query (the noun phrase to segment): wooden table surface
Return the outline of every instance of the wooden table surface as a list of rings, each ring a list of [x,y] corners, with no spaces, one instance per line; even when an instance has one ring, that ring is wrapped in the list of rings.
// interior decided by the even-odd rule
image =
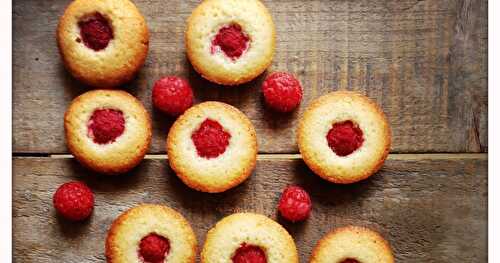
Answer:
[[[89,88],[75,81],[62,66],[55,41],[57,21],[70,0],[15,0],[13,13],[14,21],[13,164],[14,170],[13,203],[14,257],[15,262],[103,262],[106,231],[115,217],[128,208],[143,202],[166,204],[180,211],[192,223],[201,247],[207,230],[223,217],[235,211],[251,211],[265,214],[281,222],[296,240],[302,262],[307,262],[315,242],[333,228],[349,224],[368,226],[381,232],[391,243],[398,262],[487,262],[487,41],[487,0],[334,0],[314,1],[292,0],[264,1],[272,14],[277,28],[277,49],[273,63],[268,71],[250,83],[234,88],[221,87],[205,81],[191,67],[185,55],[183,35],[186,19],[199,0],[135,0],[136,4],[146,18],[151,34],[150,49],[146,63],[136,79],[123,87],[141,100],[152,115],[154,132],[152,144],[147,159],[129,174],[116,177],[104,177],[84,169],[69,155],[64,141],[63,115],[71,100]],[[171,74],[188,78],[194,88],[196,101],[217,100],[232,104],[249,116],[258,131],[259,159],[255,173],[243,184],[223,194],[205,194],[188,189],[171,171],[166,160],[164,142],[172,120],[153,109],[150,101],[151,87],[156,79]],[[387,114],[393,133],[391,155],[381,171],[366,181],[346,186],[330,184],[316,177],[300,159],[295,139],[296,122],[312,99],[334,90],[357,90],[378,102]],[[292,114],[277,114],[265,109],[259,88],[266,74],[273,71],[290,71],[299,78],[305,89],[301,107]],[[56,216],[51,203],[52,194],[60,184],[74,179],[86,181],[96,194],[96,207],[91,219],[83,223],[70,223]],[[306,223],[292,224],[281,220],[276,213],[276,207],[282,188],[291,183],[302,185],[311,195],[314,205],[312,217]]]

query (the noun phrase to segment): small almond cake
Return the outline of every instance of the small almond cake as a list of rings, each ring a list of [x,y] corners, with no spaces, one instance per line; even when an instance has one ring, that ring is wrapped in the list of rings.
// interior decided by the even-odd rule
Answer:
[[[207,233],[206,240],[201,253],[201,263],[208,263],[298,263],[298,253],[293,239],[282,225],[263,215],[251,213],[237,213],[226,217],[221,220]]]
[[[331,182],[345,184],[357,182],[367,178],[377,171],[383,164],[389,153],[391,141],[391,130],[382,109],[367,97],[356,92],[344,91],[336,91],[323,96],[313,101],[304,113],[298,124],[297,138],[299,149],[303,159],[310,169],[321,177]]]
[[[329,233],[318,242],[312,253],[310,263],[394,263],[394,257],[390,246],[386,240],[376,232],[363,227],[351,226],[347,226],[335,230]]]
[[[74,77],[89,85],[100,88],[109,88],[117,86],[129,81],[133,78],[144,63],[147,55],[149,43],[149,32],[144,18],[135,5],[130,0],[74,0],[66,9],[60,20],[57,32],[57,40],[60,53],[66,67]]]
[[[94,90],[85,93],[74,99],[66,112],[64,119],[64,124],[67,144],[70,151],[80,163],[91,169],[104,174],[115,174],[127,172],[142,161],[150,144],[152,133],[150,116],[140,101],[125,91],[113,90]]]
[[[275,27],[271,15],[265,6],[258,0],[205,0],[193,11],[188,21],[185,36],[187,55],[195,70],[205,78],[213,82],[224,85],[237,85],[250,81],[262,73],[271,63],[274,54],[275,44]]]
[[[108,263],[157,263],[172,262],[194,263],[196,258],[197,242],[196,237],[189,223],[181,214],[170,208],[165,206],[149,204],[143,204],[128,210],[115,219],[108,232],[105,249],[106,258]]]
[[[190,108],[174,122],[168,134],[166,146],[170,166],[184,183],[190,187],[199,191],[213,193],[222,192],[236,186],[249,177],[255,166],[257,154],[257,143],[255,130],[251,122],[244,114],[234,107],[224,103],[211,101],[198,104]]]

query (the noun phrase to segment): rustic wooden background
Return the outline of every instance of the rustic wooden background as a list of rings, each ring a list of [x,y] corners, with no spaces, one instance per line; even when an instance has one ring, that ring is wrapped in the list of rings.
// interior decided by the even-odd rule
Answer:
[[[219,87],[204,80],[195,72],[185,57],[183,35],[186,19],[199,0],[135,0],[146,19],[151,32],[150,51],[145,66],[135,80],[123,87],[141,99],[153,116],[154,138],[147,160],[128,175],[110,178],[85,170],[68,155],[63,132],[63,115],[71,99],[89,89],[69,76],[61,63],[55,41],[55,31],[58,20],[69,0],[14,0],[14,21],[13,166],[14,258],[15,262],[102,262],[106,231],[113,219],[122,211],[141,202],[163,203],[177,209],[192,222],[201,246],[206,232],[217,220],[235,211],[251,211],[263,213],[282,222],[296,240],[302,261],[306,262],[316,241],[330,229],[348,224],[364,225],[380,231],[391,243],[398,262],[487,262],[487,39],[487,0],[334,0],[314,1],[292,0],[264,1],[273,15],[278,33],[276,57],[268,72],[280,70],[293,72],[303,83],[304,98],[300,108],[292,114],[277,114],[265,109],[259,87],[267,72],[252,82],[236,88]],[[259,140],[259,161],[254,175],[242,185],[225,193],[212,195],[195,192],[183,185],[169,168],[164,155],[164,141],[172,120],[151,108],[151,87],[155,80],[169,74],[184,76],[193,84],[197,101],[220,100],[236,106],[248,115],[256,127]],[[314,176],[299,157],[295,139],[297,119],[312,99],[331,91],[340,89],[357,90],[376,100],[388,115],[393,132],[393,145],[390,157],[381,171],[366,181],[348,186],[333,185]],[[56,216],[51,204],[51,195],[60,184],[75,179],[86,181],[96,193],[96,208],[91,220],[78,224],[70,223]],[[314,203],[313,217],[305,223],[291,224],[279,219],[275,209],[281,190],[290,183],[300,184],[310,192]]]

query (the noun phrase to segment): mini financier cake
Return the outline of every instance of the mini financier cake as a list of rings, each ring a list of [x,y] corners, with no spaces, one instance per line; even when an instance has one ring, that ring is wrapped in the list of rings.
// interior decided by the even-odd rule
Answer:
[[[180,214],[174,210],[165,206],[149,204],[143,204],[128,210],[119,216],[113,223],[108,233],[105,251],[107,262],[112,263],[148,263],[179,262],[188,263],[195,262],[196,257],[197,241],[194,233],[188,221]]]
[[[193,11],[187,23],[187,29],[185,35],[185,40],[188,57],[196,71],[209,80],[216,83],[226,85],[235,85],[244,83],[253,79],[263,72],[271,63],[275,46],[275,28],[270,14],[266,7],[258,0],[205,0]]]
[[[251,122],[244,114],[234,107],[220,102],[204,102],[190,108],[174,122],[169,132],[166,145],[169,163],[171,167],[185,184],[192,188],[200,191],[213,193],[225,191],[243,182],[251,173],[256,164],[257,150],[256,132]]]
[[[298,263],[298,253],[293,239],[281,225],[267,217],[263,215],[251,213],[238,213],[225,217],[220,221],[207,233],[206,240],[201,253],[201,263],[245,263],[249,262],[256,263]]]
[[[383,112],[376,104],[367,97],[356,92],[344,91],[336,91],[323,96],[313,101],[300,119],[297,134],[298,146],[303,159],[311,170],[328,181],[345,184],[352,183],[368,178],[381,167],[389,152],[391,141],[391,133],[389,125]]]
[[[144,63],[147,55],[149,42],[149,34],[145,19],[133,3],[128,0],[74,0],[66,9],[60,20],[57,32],[57,40],[61,56],[66,67],[74,77],[91,86],[102,88],[111,88],[122,84],[132,79]]]
[[[74,99],[65,114],[64,123],[67,144],[69,149],[76,159],[87,167],[100,173],[111,174],[123,173],[135,167],[143,159],[151,141],[151,121],[148,113],[141,103],[136,98],[124,91],[114,90],[93,90],[85,93]]]
[[[348,226],[334,230],[321,239],[313,250],[310,263],[393,263],[394,259],[391,248],[385,239],[376,232],[363,227]]]

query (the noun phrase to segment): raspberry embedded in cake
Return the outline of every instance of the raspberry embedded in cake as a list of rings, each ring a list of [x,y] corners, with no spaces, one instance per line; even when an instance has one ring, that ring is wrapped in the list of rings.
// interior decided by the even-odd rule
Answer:
[[[94,111],[87,124],[89,137],[92,138],[95,143],[100,144],[107,144],[115,141],[118,137],[122,135],[125,129],[125,119],[122,111],[113,109],[98,109]]]
[[[113,39],[113,31],[107,19],[100,13],[96,13],[92,15],[87,17],[86,17],[77,23],[80,29],[80,34],[81,38],[77,39],[77,41],[82,41],[87,47],[92,49],[95,51],[99,51],[106,48],[111,40]]]
[[[173,124],[168,133],[166,147],[168,159],[171,168],[184,183],[195,190],[212,193],[218,193],[223,192],[238,185],[250,176],[255,166],[257,154],[257,143],[255,129],[247,116],[236,108],[230,105],[221,102],[207,101],[193,106],[186,110]]]
[[[218,32],[215,36],[212,41],[211,53],[214,54],[218,48],[227,56],[233,60],[240,58],[244,52],[248,49],[250,39],[246,33],[244,33],[242,27],[238,24],[234,23],[220,28]]]
[[[391,132],[390,125],[383,111],[374,101],[362,94],[350,91],[335,91],[315,99],[301,115],[297,131],[297,139],[299,150],[304,161],[311,170],[322,178],[334,183],[347,184],[354,183],[366,179],[374,174],[381,168],[389,153],[391,142]]]
[[[258,246],[253,245],[249,245],[245,243],[243,243],[235,252],[233,257],[232,258],[232,262],[235,263],[267,263],[265,252]]]
[[[364,227],[349,225],[332,230],[322,238],[318,242],[312,252],[310,263],[363,263],[370,262],[373,258],[373,262],[394,263],[394,256],[389,243],[377,232]]]
[[[326,137],[328,142],[329,147],[339,156],[345,156],[349,155],[355,151],[360,148],[364,141],[363,134],[362,130],[358,126],[358,125],[349,120],[338,123],[334,123],[328,133]]]
[[[145,237],[140,241],[139,248],[139,255],[141,259],[142,259],[144,263],[163,263],[166,256],[169,252],[170,248],[170,244],[169,240],[163,237],[153,233],[151,233]]]
[[[189,223],[182,214],[169,207],[155,204],[141,204],[125,211],[113,221],[107,235],[105,245],[105,252],[106,262],[123,263],[172,263],[176,262],[191,263],[196,263],[197,240],[194,232]]]
[[[191,138],[196,148],[198,155],[205,158],[209,159],[217,157],[225,152],[230,140],[231,136],[228,132],[224,130],[223,126],[218,122],[211,119],[207,119],[202,122],[199,128],[192,134]]]
[[[281,262],[294,263],[299,263],[297,249],[294,240],[283,226],[264,215],[252,213],[235,213],[224,218],[218,222],[213,228],[208,231],[200,257],[202,263],[214,262],[253,263]]]
[[[185,34],[185,43],[187,56],[193,67],[202,77],[212,82],[222,85],[234,86],[249,82],[257,77],[270,66],[275,52],[276,40],[276,30],[270,12],[260,0],[231,1],[223,0],[202,1],[193,11],[188,19]]]

